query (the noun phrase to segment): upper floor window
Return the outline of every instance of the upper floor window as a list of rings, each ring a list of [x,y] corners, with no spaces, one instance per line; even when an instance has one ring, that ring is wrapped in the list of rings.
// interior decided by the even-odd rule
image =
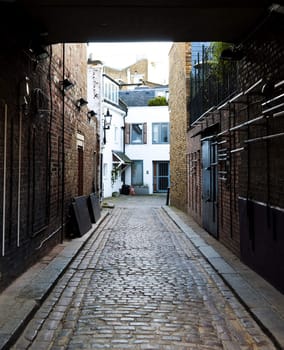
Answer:
[[[169,123],[153,123],[152,126],[152,143],[154,144],[169,143]]]
[[[143,143],[143,125],[142,123],[140,124],[131,124],[131,143],[135,144],[139,144]]]
[[[114,81],[110,79],[106,76],[104,76],[104,98],[113,103],[118,104],[119,102],[119,89],[118,84]]]
[[[145,123],[134,123],[132,124],[126,124],[125,127],[125,143],[128,144],[146,144],[147,142],[147,124]]]

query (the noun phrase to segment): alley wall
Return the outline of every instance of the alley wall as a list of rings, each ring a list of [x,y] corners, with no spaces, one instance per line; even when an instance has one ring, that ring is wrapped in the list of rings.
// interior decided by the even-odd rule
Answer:
[[[25,49],[0,55],[1,68],[0,79],[0,128],[1,132],[0,143],[0,194],[0,220],[2,224],[0,230],[1,243],[0,268],[0,291],[53,247],[59,243],[74,230],[70,220],[70,207],[73,196],[92,193],[96,159],[97,151],[96,132],[96,122],[88,119],[86,106],[80,109],[76,108],[76,100],[82,97],[86,100],[86,83],[87,69],[86,44],[60,44],[47,47],[49,56],[43,60],[37,60],[32,51]],[[70,90],[63,92],[62,81],[67,78],[75,85]],[[80,149],[80,167],[79,164],[79,147]]]

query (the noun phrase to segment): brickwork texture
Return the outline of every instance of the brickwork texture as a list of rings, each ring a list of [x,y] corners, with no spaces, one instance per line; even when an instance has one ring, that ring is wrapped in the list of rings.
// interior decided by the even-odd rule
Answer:
[[[54,246],[59,243],[68,232],[69,226],[70,204],[73,197],[78,195],[78,178],[83,184],[83,194],[90,194],[93,189],[94,167],[94,152],[96,152],[96,124],[88,119],[86,106],[79,110],[76,106],[76,100],[82,97],[86,99],[86,85],[87,63],[85,44],[59,44],[48,47],[49,57],[45,60],[37,62],[29,51],[24,51],[2,54],[0,58],[2,68],[0,75],[0,127],[1,131],[0,144],[0,181],[1,195],[0,206],[1,236],[0,275],[0,291],[7,285]],[[78,134],[83,138],[83,173],[78,174]],[[74,83],[74,87],[63,94],[61,81],[66,78]],[[25,88],[28,76],[29,94]]]

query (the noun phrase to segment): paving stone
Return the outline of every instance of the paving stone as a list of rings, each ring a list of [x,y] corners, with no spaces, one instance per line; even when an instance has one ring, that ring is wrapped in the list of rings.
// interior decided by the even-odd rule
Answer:
[[[252,318],[201,253],[172,221],[162,208],[147,206],[138,208],[115,206],[99,233],[89,238],[84,248],[80,250],[67,270],[33,319],[42,319],[41,328],[38,332],[38,323],[30,323],[13,348],[18,350],[28,337],[31,341],[31,348],[43,349],[44,344],[47,348],[86,349],[153,349],[218,350],[222,349],[235,350],[275,350],[274,345]],[[208,258],[217,260],[221,271],[225,273],[231,272],[230,266],[223,263],[214,251],[202,245],[203,252]]]

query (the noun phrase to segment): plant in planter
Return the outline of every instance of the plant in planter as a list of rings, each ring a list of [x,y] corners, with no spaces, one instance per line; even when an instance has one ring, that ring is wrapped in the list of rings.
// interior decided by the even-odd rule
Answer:
[[[148,102],[148,106],[164,106],[168,105],[168,103],[165,97],[163,96],[158,96],[154,98],[149,100]]]

